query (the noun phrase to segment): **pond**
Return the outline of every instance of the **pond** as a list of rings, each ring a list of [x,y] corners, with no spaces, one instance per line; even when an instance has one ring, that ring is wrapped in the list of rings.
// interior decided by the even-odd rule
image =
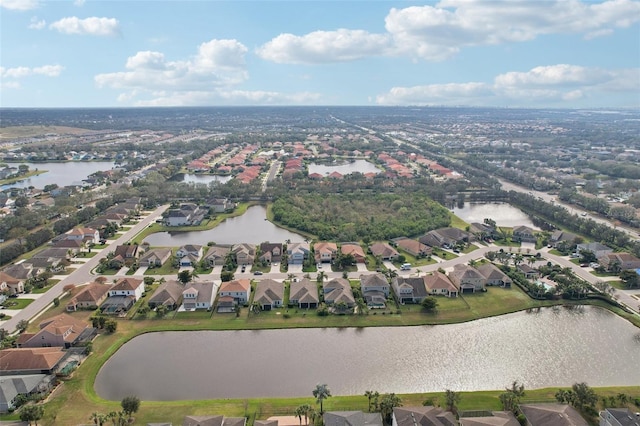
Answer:
[[[13,187],[24,188],[31,186],[42,190],[45,185],[56,183],[59,187],[78,184],[82,184],[81,181],[97,171],[104,171],[112,169],[114,165],[114,162],[98,161],[73,161],[71,162],[54,162],[32,163],[9,163],[10,166],[16,167],[20,164],[24,164],[28,165],[30,171],[41,170],[46,170],[47,172],[12,184],[3,186],[2,188],[9,188]]]
[[[225,183],[232,179],[232,176],[228,175],[222,176],[224,175],[199,174],[182,173],[175,176],[171,179],[172,181],[190,183],[194,183],[209,184],[213,182],[220,183]]]
[[[344,175],[359,172],[363,174],[370,173],[380,173],[381,170],[371,163],[365,160],[357,160],[355,161],[329,165],[313,163],[309,165],[309,174],[316,173],[323,175],[327,175],[333,172],[337,172]]]
[[[524,225],[534,229],[540,229],[533,225],[529,217],[522,211],[506,203],[465,203],[463,208],[454,207],[453,213],[468,223],[483,223],[485,218],[491,218],[496,222],[497,226],[512,227]]]
[[[266,207],[259,205],[249,207],[243,215],[227,219],[215,228],[205,231],[171,232],[165,232],[155,233],[146,237],[143,242],[147,242],[152,246],[181,246],[185,244],[196,244],[205,245],[210,242],[214,242],[218,244],[228,244],[245,243],[258,244],[265,241],[274,242],[284,242],[289,239],[292,243],[305,241],[303,236],[279,227],[266,220]]]
[[[630,386],[640,384],[640,330],[621,318],[603,309],[591,307],[565,308],[556,307],[483,319],[461,324],[409,327],[293,329],[251,331],[218,331],[162,332],[141,335],[128,342],[108,360],[97,375],[95,389],[99,396],[111,400],[118,400],[127,395],[136,395],[145,400],[162,400],[311,396],[311,391],[317,383],[327,383],[334,395],[362,395],[368,388],[381,392],[410,393],[452,390],[463,391],[502,389],[518,379],[528,388],[569,386],[576,382],[586,382],[591,386]]]

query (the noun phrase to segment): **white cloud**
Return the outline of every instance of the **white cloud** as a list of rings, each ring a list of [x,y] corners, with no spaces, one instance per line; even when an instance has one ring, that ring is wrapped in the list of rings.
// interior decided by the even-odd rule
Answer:
[[[57,77],[64,69],[64,67],[60,65],[43,65],[45,66],[31,68],[22,66],[11,68],[0,67],[0,78],[5,79],[19,79],[34,75],[41,75],[49,77]]]
[[[40,6],[40,0],[0,0],[0,7],[10,10],[14,10],[23,11],[35,9]]]
[[[369,56],[382,55],[390,46],[391,38],[384,34],[374,34],[361,30],[340,29],[335,31],[316,31],[303,36],[296,36],[292,34],[281,34],[257,49],[256,53],[264,59],[278,63],[307,63],[311,64],[350,61]]]
[[[40,30],[46,27],[46,20],[40,20],[36,17],[35,16],[31,18],[30,23],[28,27],[30,29]]]
[[[376,103],[383,105],[519,105],[535,106],[539,105],[576,106],[583,100],[596,99],[600,97],[624,93],[632,94],[640,92],[640,68],[630,69],[609,70],[598,68],[564,64],[540,66],[525,72],[514,71],[497,75],[492,83],[475,82],[465,83],[436,84],[410,87],[394,87],[389,92],[376,96]]]
[[[264,91],[220,90],[212,91],[193,91],[176,93],[172,92],[167,93],[163,91],[154,93],[151,99],[137,100],[133,97],[126,94],[119,96],[118,100],[122,102],[130,102],[134,106],[195,106],[228,105],[238,106],[247,105],[313,105],[317,103],[321,96],[317,94],[306,92],[288,94],[277,92]]]
[[[73,2],[75,6],[80,7],[84,6],[85,2],[85,0],[74,0],[74,2]]]
[[[82,35],[107,36],[117,36],[120,32],[118,20],[114,18],[98,17],[91,17],[83,19],[73,16],[75,17],[67,17],[50,24],[49,28],[56,30],[64,34],[68,34],[73,35],[77,34]]]
[[[392,7],[385,19],[386,33],[376,34],[362,30],[344,29],[333,31],[316,31],[305,35],[281,34],[257,49],[257,54],[264,59],[278,63],[309,64],[351,61],[373,56],[403,56],[432,61],[441,61],[454,55],[464,48],[473,46],[525,42],[544,35],[559,34],[581,34],[587,39],[609,35],[616,28],[628,27],[640,21],[640,2],[632,0],[606,0],[600,3],[575,0],[522,1],[508,0],[443,0],[434,5],[414,6],[398,9]]]

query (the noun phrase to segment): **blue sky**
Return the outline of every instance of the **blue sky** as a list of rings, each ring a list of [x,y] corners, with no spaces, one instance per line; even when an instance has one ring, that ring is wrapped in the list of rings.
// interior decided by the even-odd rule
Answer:
[[[640,107],[640,0],[539,0],[345,1],[184,1],[0,0],[0,107],[91,107],[272,105],[445,105],[574,108]]]

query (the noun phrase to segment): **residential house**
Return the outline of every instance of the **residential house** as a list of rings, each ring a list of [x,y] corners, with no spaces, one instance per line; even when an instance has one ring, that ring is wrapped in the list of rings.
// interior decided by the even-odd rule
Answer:
[[[369,249],[372,255],[381,259],[385,261],[391,261],[396,259],[399,255],[398,251],[387,243],[374,243],[369,246]]]
[[[309,243],[304,242],[302,243],[289,243],[287,246],[287,260],[289,265],[302,265],[309,256],[310,251],[310,247]]]
[[[69,348],[94,336],[94,330],[88,324],[69,315],[63,313],[43,321],[39,325],[40,330],[35,333],[21,333],[16,342],[16,347],[21,348],[58,347]]]
[[[209,267],[213,267],[219,265],[224,265],[226,261],[227,256],[231,250],[230,246],[213,245],[208,248],[203,260]]]
[[[81,240],[76,240],[62,239],[52,243],[52,248],[57,249],[62,249],[66,250],[65,257],[69,257],[69,254],[76,255],[81,252],[84,247],[85,247],[85,243]],[[48,254],[48,251],[43,251],[43,254]]]
[[[282,258],[282,252],[283,248],[281,243],[274,243],[264,242],[260,244],[260,254],[259,260],[268,264],[281,262]]]
[[[481,415],[477,416],[459,417],[459,426],[520,426],[520,424],[514,415],[511,411],[494,411],[492,412],[482,412]]]
[[[93,228],[78,227],[71,230],[65,234],[65,239],[74,240],[78,240],[88,244],[91,243],[98,244],[100,239],[99,231]]]
[[[161,284],[156,290],[148,301],[149,308],[154,309],[160,306],[166,306],[168,309],[173,310],[177,309],[182,303],[182,294],[185,287],[179,282],[172,279]]]
[[[323,422],[324,426],[383,426],[382,417],[380,413],[367,413],[360,411],[328,411],[323,414]]]
[[[42,347],[38,348],[16,348],[0,350],[0,376],[18,375],[25,374],[51,374],[56,372],[63,364],[69,353],[64,351],[62,347]]]
[[[428,296],[425,284],[423,277],[407,277],[397,276],[392,279],[392,287],[398,299],[401,304],[410,303],[421,303],[424,298]]]
[[[633,255],[629,253],[610,253],[597,259],[601,266],[608,270],[617,270],[640,269],[640,259]]]
[[[267,279],[257,282],[253,302],[259,305],[261,310],[267,311],[282,306],[284,297],[284,284],[271,279]]]
[[[185,416],[183,421],[182,426],[246,426],[246,417],[227,417],[220,415],[204,415],[202,416]]]
[[[558,247],[559,243],[565,243],[571,245],[569,246],[575,245],[578,238],[578,236],[572,233],[560,230],[558,230],[553,232],[549,240],[549,241],[554,247]]]
[[[540,275],[538,270],[529,266],[530,265],[523,264],[519,264],[516,269],[520,272],[525,275],[525,278],[530,279],[537,279]]]
[[[250,298],[251,291],[251,287],[250,280],[246,279],[240,279],[238,280],[234,280],[222,283],[218,292],[220,297],[224,297],[227,296],[231,297],[236,305],[238,304],[243,305],[249,302]]]
[[[472,234],[479,240],[483,240],[487,238],[493,238],[497,237],[496,227],[491,226],[484,223],[472,222],[469,227],[468,232]]]
[[[202,256],[203,252],[203,247],[200,245],[194,245],[191,244],[180,247],[176,253],[176,257],[180,259],[178,264],[182,267],[193,266],[197,264]]]
[[[254,264],[256,253],[256,246],[252,244],[244,243],[234,245],[231,252],[232,252],[236,260],[237,265],[242,266],[249,266]]]
[[[324,300],[327,304],[332,305],[342,302],[344,302],[348,308],[352,308],[355,304],[355,300],[350,283],[347,279],[341,278],[336,278],[329,281],[323,282],[323,286]]]
[[[254,426],[279,426],[279,421],[276,419],[271,419],[273,420],[266,419],[268,420],[254,420]]]
[[[351,255],[356,263],[366,263],[366,255],[362,247],[357,243],[351,243],[347,242],[341,244],[340,250],[343,255]]]
[[[584,420],[576,409],[569,405],[553,403],[545,403],[541,404],[521,404],[519,407],[526,418],[526,426],[588,426],[588,423]]]
[[[198,225],[203,219],[206,212],[193,203],[186,203],[181,205],[179,209],[171,209],[166,212],[165,222],[167,226],[179,226]]]
[[[360,275],[361,287],[362,295],[366,302],[368,307],[373,308],[384,308],[386,305],[386,301],[389,295],[390,290],[390,286],[385,276],[380,273],[374,273],[376,274]]]
[[[398,248],[402,249],[411,255],[415,257],[424,257],[432,255],[432,248],[416,240],[403,237],[394,240]]]
[[[36,253],[32,256],[32,259],[45,259],[49,260],[53,258],[54,259],[67,260],[70,258],[69,253],[70,251],[74,252],[68,248],[58,248],[52,247],[54,248],[48,248],[40,251]]]
[[[448,297],[458,297],[458,289],[444,273],[437,271],[422,277],[427,295],[435,295],[433,296],[442,295]]]
[[[235,208],[235,204],[226,198],[215,198],[208,201],[207,203],[212,212],[217,213],[225,213],[223,212],[231,211]]]
[[[640,413],[634,413],[627,408],[607,408],[599,412],[599,426],[640,426]]]
[[[512,236],[512,240],[521,242],[525,242],[534,243],[538,240],[535,232],[532,228],[525,226],[518,226],[513,228]]]
[[[142,267],[154,268],[155,267],[160,267],[167,261],[171,258],[172,254],[172,250],[169,248],[155,248],[157,249],[152,249],[146,252],[140,257],[139,264]]]
[[[210,310],[212,307],[213,301],[215,297],[215,290],[217,286],[212,282],[191,282],[187,284],[182,292],[182,296],[183,300],[182,305],[185,310],[192,310],[203,309]]]
[[[15,409],[18,405],[18,400],[26,398],[32,395],[45,394],[50,391],[56,379],[51,375],[39,374],[17,375],[3,375],[0,384],[0,413],[6,413]]]
[[[454,283],[461,293],[470,292],[481,291],[485,290],[486,279],[479,271],[465,264],[456,264],[452,272],[449,273],[450,280]]]
[[[17,264],[11,265],[5,268],[2,272],[15,279],[25,281],[31,278],[36,277],[39,272],[31,263],[27,262],[22,262]]]
[[[122,296],[126,296],[133,297],[135,301],[139,300],[144,292],[145,287],[144,283],[142,279],[130,278],[120,278],[109,290],[109,297]]]
[[[426,234],[419,238],[419,242],[432,247],[447,248],[452,248],[459,243],[468,243],[474,239],[473,235],[457,228],[441,228],[427,232]]]
[[[136,258],[138,254],[138,250],[139,246],[136,244],[127,244],[125,245],[120,245],[115,248],[114,253],[115,257],[119,256],[126,261],[127,260]]]
[[[318,285],[307,278],[301,279],[303,280],[291,282],[290,287],[289,305],[298,305],[298,307],[303,309],[312,308],[316,308],[319,304]]]
[[[456,425],[456,419],[453,413],[444,410],[443,408],[431,406],[409,406],[407,407],[394,407],[392,414],[392,426],[451,426]]]
[[[576,251],[578,253],[584,251],[593,253],[596,258],[597,259],[606,255],[613,253],[613,249],[609,247],[598,242],[594,242],[588,243],[577,244]]]
[[[491,263],[485,263],[475,268],[485,277],[485,285],[490,286],[511,287],[512,281],[508,276],[497,267]]]
[[[13,277],[9,275],[3,271],[0,271],[0,292],[7,292],[11,295],[16,295],[24,292],[24,280],[20,280]]]
[[[85,286],[75,295],[71,299],[66,306],[66,311],[89,310],[97,309],[105,300],[108,296],[109,289],[111,288],[111,284],[103,284],[96,282],[91,282]]]
[[[331,242],[319,242],[314,244],[314,248],[315,258],[316,263],[331,263],[336,258],[338,250],[336,244]]]

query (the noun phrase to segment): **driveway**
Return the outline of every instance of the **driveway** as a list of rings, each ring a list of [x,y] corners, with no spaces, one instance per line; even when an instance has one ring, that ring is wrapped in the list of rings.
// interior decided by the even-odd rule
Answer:
[[[301,264],[289,264],[288,267],[288,273],[297,274],[302,274],[303,272],[303,265]]]
[[[365,263],[358,263],[356,264],[357,268],[357,271],[360,272],[367,272],[368,270]]]

